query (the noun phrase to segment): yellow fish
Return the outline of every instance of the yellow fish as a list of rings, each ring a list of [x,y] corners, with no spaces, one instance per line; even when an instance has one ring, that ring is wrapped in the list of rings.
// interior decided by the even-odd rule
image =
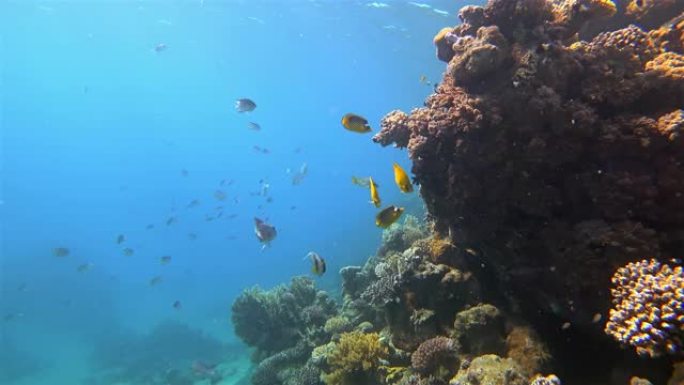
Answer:
[[[413,188],[410,180],[407,174],[399,164],[395,163],[393,165],[395,182],[401,191],[405,193],[409,193],[413,191]]]
[[[380,200],[379,194],[377,190],[377,184],[373,181],[372,177],[369,177],[369,185],[370,189],[371,201],[374,205],[376,207],[380,207],[381,203],[381,198]]]
[[[323,275],[326,271],[326,263],[324,259],[318,254],[314,252],[310,252],[306,255],[308,256],[312,263],[312,270],[311,268],[312,273],[319,276]]]
[[[378,227],[385,228],[389,227],[393,223],[400,218],[404,211],[404,208],[398,207],[392,205],[386,208],[379,212],[376,216],[376,224]]]
[[[351,131],[359,133],[363,133],[370,132],[371,128],[368,125],[368,121],[364,118],[358,115],[351,113],[346,113],[342,118],[342,125],[347,129]]]

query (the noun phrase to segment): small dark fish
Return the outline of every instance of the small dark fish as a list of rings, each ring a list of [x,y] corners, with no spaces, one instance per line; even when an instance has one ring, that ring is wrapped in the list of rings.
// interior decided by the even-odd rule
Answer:
[[[155,286],[160,283],[161,283],[162,279],[162,277],[160,276],[155,276],[149,280],[149,285],[151,286]]]
[[[253,111],[256,107],[256,103],[250,99],[246,98],[236,99],[235,107],[236,111],[240,113],[249,112]]]
[[[176,218],[172,216],[173,217],[169,217],[166,221],[166,225],[168,226],[176,222]]]
[[[394,206],[388,206],[388,207],[379,212],[376,216],[376,224],[378,227],[385,228],[389,227],[392,224],[403,214],[405,208]]]
[[[239,215],[235,213],[232,213],[228,215],[227,216],[228,219],[233,219],[237,217]]]
[[[275,227],[269,224],[258,218],[254,218],[255,224],[255,234],[260,242],[266,246],[270,245],[270,242],[277,236],[277,232]]]
[[[266,202],[268,203],[272,203],[273,202],[273,198],[270,196],[266,198]]]
[[[17,286],[17,291],[22,292],[26,292],[27,288],[27,284],[26,283],[22,283]]]
[[[215,219],[216,219],[215,217],[207,214],[206,216],[205,214],[205,221],[210,222],[214,220]]]
[[[3,317],[3,321],[6,322],[12,321],[18,318],[23,317],[24,314],[22,313],[9,313],[4,316]]]
[[[297,207],[293,205],[291,207],[290,205],[290,210],[295,210]]]
[[[216,190],[213,195],[214,195],[214,198],[219,201],[224,201],[226,197],[226,193],[224,191],[220,190]]]
[[[177,300],[172,304],[173,308],[177,310],[181,310],[182,306],[181,302],[178,300]]]
[[[181,170],[181,174],[184,178],[185,177],[189,176],[189,171],[187,169],[183,169]]]
[[[147,230],[151,230],[152,229],[155,227],[154,224],[148,224],[146,227]]]
[[[122,234],[118,235],[118,236],[116,240],[117,244],[121,244],[122,243],[125,241],[125,236]]]
[[[256,131],[260,131],[261,129],[260,125],[258,123],[252,122],[248,122],[248,124],[247,125],[250,130]]]
[[[311,270],[313,274],[320,276],[326,272],[326,263],[324,259],[317,253],[312,251],[308,253],[306,257],[310,259],[312,266]]]
[[[122,251],[124,256],[132,256],[134,254],[134,250],[131,248],[124,248]]]
[[[70,254],[70,250],[68,248],[64,247],[57,247],[52,250],[53,255],[57,257],[65,257],[69,255]]]
[[[216,218],[221,218],[223,215],[223,211],[219,211],[216,215]]]
[[[89,271],[93,266],[94,268],[94,264],[90,263],[86,263],[79,265],[77,268],[77,272],[81,273]]]
[[[168,48],[166,44],[162,43],[158,43],[154,48],[154,51],[157,53],[159,53],[166,50]]]
[[[200,201],[196,199],[194,199],[185,207],[190,208],[194,208],[200,205]]]
[[[188,233],[187,237],[188,237],[189,240],[196,240],[197,238],[197,234],[193,233]]]
[[[172,258],[171,256],[165,255],[160,258],[160,262],[162,265],[169,264],[167,263],[171,262]]]

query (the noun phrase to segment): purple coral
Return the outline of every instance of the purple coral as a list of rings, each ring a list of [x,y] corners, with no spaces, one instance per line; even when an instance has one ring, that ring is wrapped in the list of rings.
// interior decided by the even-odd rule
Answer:
[[[454,340],[443,336],[439,336],[427,340],[420,344],[411,357],[411,363],[413,368],[420,372],[429,373],[445,361],[450,361],[451,366],[457,366],[458,362],[456,355],[459,349],[458,343]]]
[[[681,266],[673,267],[652,259],[630,263],[617,270],[611,281],[616,286],[611,291],[615,307],[611,309],[609,319],[605,328],[606,333],[623,343],[633,346],[640,355],[658,357],[665,353],[673,355],[681,355],[684,339],[684,272]]]

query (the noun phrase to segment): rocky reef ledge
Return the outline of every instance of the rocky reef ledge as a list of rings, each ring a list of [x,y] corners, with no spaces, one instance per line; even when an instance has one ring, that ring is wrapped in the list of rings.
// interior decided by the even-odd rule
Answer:
[[[381,132],[373,138],[378,144],[407,148],[428,214],[425,224],[411,218],[384,231],[382,247],[364,265],[342,268],[342,300],[337,304],[302,277],[272,291],[248,290],[236,301],[232,313],[237,335],[255,348],[253,385],[299,384],[495,385],[621,384],[683,384],[684,372],[684,273],[677,257],[684,257],[684,13],[684,0],[490,0],[484,7],[468,6],[459,11],[460,24],[440,30],[434,38],[438,58],[448,64],[443,78],[423,106],[410,112],[392,111],[383,119]]]

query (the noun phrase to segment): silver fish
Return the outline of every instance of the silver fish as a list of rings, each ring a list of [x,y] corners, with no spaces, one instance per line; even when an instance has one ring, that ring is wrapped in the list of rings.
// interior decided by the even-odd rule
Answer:
[[[235,109],[240,113],[249,112],[253,111],[256,107],[256,103],[250,99],[246,98],[240,98],[242,99],[237,99],[235,105]]]

